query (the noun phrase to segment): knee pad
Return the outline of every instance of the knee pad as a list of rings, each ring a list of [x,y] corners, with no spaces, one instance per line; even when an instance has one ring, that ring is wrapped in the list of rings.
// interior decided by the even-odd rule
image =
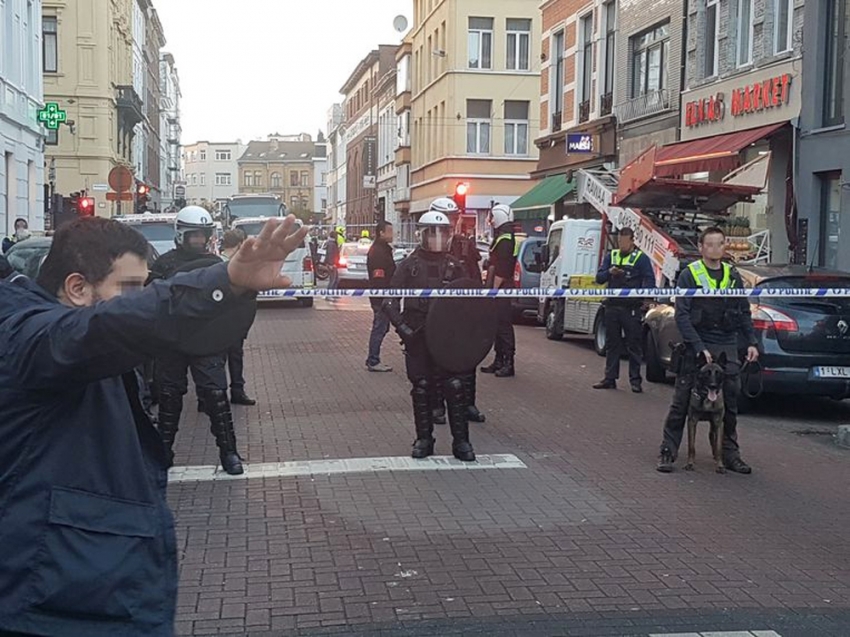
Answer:
[[[424,394],[429,394],[433,388],[431,382],[426,378],[421,378],[413,381],[413,386],[412,393],[421,395]]]

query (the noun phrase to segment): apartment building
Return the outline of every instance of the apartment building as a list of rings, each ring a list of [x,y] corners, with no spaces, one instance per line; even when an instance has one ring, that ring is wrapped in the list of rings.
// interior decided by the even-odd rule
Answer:
[[[181,93],[179,76],[173,55],[169,53],[162,53],[160,60],[160,90],[161,96],[160,127],[160,153],[162,160],[160,164],[160,180],[162,195],[162,209],[169,209],[175,202],[185,197],[178,197],[177,186],[182,185],[181,154],[181,138],[182,134],[181,115]]]
[[[327,114],[328,145],[328,154],[327,187],[328,207],[326,215],[326,220],[335,225],[344,225],[346,218],[346,206],[345,208],[347,171],[344,121],[342,104],[333,104]]]
[[[415,228],[410,214],[411,194],[411,164],[412,160],[411,145],[411,100],[412,78],[412,39],[408,34],[397,49],[396,56],[396,80],[395,111],[397,119],[397,131],[398,137],[395,152],[396,187],[394,197],[394,206],[399,222],[398,235],[401,242],[413,243]]]
[[[185,146],[182,153],[182,167],[185,186],[187,203],[195,205],[211,205],[218,211],[228,199],[239,192],[239,159],[247,147],[238,140],[234,142],[218,143],[206,141],[201,141]]]
[[[379,78],[374,90],[377,111],[376,182],[377,193],[376,216],[397,226],[400,220],[395,207],[395,192],[397,184],[397,170],[395,164],[395,151],[399,144],[398,121],[395,108],[397,70],[395,64],[391,64],[388,70]]]

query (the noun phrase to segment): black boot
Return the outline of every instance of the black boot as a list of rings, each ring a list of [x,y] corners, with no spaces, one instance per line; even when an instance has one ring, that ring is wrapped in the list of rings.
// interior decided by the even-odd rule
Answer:
[[[204,401],[211,423],[211,431],[215,438],[219,450],[222,467],[230,475],[241,475],[244,471],[241,459],[237,451],[235,434],[232,414],[226,391],[214,390],[206,393]]]
[[[503,363],[503,358],[500,354],[496,354],[495,358],[492,364],[481,368],[480,369],[481,372],[487,374],[494,374],[502,367]]]
[[[473,448],[469,441],[469,426],[467,410],[466,390],[460,378],[450,378],[446,383],[445,389],[448,408],[448,417],[453,439],[452,447],[454,456],[459,460],[466,462],[473,462],[476,458]]]
[[[432,388],[428,380],[420,380],[415,383],[411,392],[416,438],[413,446],[412,457],[416,459],[423,459],[433,455],[435,441],[433,437],[434,416],[432,402]]]
[[[173,393],[166,389],[160,391],[159,399],[158,420],[158,430],[171,465],[173,464],[174,454],[173,448],[178,430],[182,410],[183,398],[179,393]]]
[[[468,420],[471,422],[482,423],[486,421],[485,415],[479,411],[476,405],[477,389],[477,381],[475,373],[473,373],[463,377],[462,380],[466,392]]]
[[[231,404],[234,404],[246,406],[253,406],[257,404],[255,399],[253,399],[245,392],[244,388],[231,389]]]
[[[433,421],[435,425],[444,425],[447,423],[446,416],[445,398],[442,387],[442,379],[435,379],[432,384],[433,390],[433,398],[434,402],[433,407]]]
[[[514,356],[506,356],[503,360],[502,366],[494,373],[497,378],[506,378],[515,376],[514,360]]]

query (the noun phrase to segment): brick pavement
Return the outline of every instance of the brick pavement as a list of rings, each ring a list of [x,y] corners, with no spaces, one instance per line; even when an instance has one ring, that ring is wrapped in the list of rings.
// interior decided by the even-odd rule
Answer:
[[[482,379],[479,404],[488,414],[488,424],[474,427],[473,441],[478,453],[515,453],[529,468],[521,470],[355,474],[172,485],[169,493],[178,521],[181,568],[178,627],[181,634],[304,634],[343,627],[375,635],[382,628],[403,634],[449,634],[456,626],[498,634],[497,627],[520,634],[627,634],[624,622],[645,617],[644,626],[710,630],[712,625],[689,626],[682,618],[754,617],[760,624],[721,623],[729,629],[777,629],[782,617],[823,619],[823,634],[850,634],[850,616],[840,615],[833,633],[826,614],[850,608],[850,557],[845,546],[850,510],[845,501],[850,456],[815,437],[793,435],[792,430],[831,427],[833,418],[850,416],[845,406],[813,402],[823,421],[779,420],[771,412],[742,419],[741,436],[745,457],[757,468],[751,477],[713,474],[706,436],[700,433],[696,473],[656,474],[654,460],[670,388],[650,385],[641,397],[623,391],[600,394],[588,388],[602,371],[602,361],[582,342],[550,343],[532,326],[519,328],[519,377],[511,380]],[[261,401],[257,407],[235,409],[240,447],[249,463],[406,455],[412,440],[408,398],[400,350],[393,337],[385,342],[385,361],[397,367],[395,374],[367,374],[363,369],[370,311],[345,311],[263,308],[245,351],[248,385]],[[177,462],[182,465],[214,465],[217,454],[206,423],[190,409],[178,437]],[[447,428],[438,428],[438,453],[451,452]],[[783,410],[805,414],[795,401]]]

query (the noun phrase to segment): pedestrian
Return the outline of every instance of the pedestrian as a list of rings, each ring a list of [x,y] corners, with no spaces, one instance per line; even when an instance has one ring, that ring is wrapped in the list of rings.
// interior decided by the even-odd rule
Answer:
[[[0,285],[0,407],[4,443],[0,447],[2,522],[0,529],[0,634],[76,637],[173,637],[177,590],[177,539],[166,496],[168,459],[159,436],[143,410],[136,368],[159,351],[180,349],[188,332],[200,331],[210,353],[224,349],[235,335],[225,328],[239,325],[248,291],[285,287],[279,272],[286,255],[299,245],[304,236],[288,236],[293,220],[273,220],[248,249],[229,262],[142,287],[147,277],[147,242],[132,227],[104,218],[80,218],[59,229],[36,282],[18,274]],[[216,329],[204,329],[213,320]]]
[[[2,246],[2,252],[5,254],[10,250],[12,246],[21,241],[28,239],[31,235],[28,225],[28,221],[24,218],[17,218],[14,223],[14,228],[15,232],[10,236],[3,239]]]
[[[674,397],[665,422],[657,470],[664,473],[671,472],[677,457],[683,434],[700,355],[708,362],[720,360],[723,353],[727,361],[722,395],[725,402],[723,452],[725,468],[738,473],[750,474],[752,469],[741,457],[737,433],[738,399],[740,388],[740,365],[739,342],[746,345],[746,361],[757,362],[759,355],[749,301],[744,297],[703,298],[677,297],[675,309],[675,321],[684,342],[684,349],[679,359]],[[712,227],[702,232],[699,242],[700,259],[692,263],[681,272],[676,286],[681,289],[725,290],[743,288],[743,282],[736,268],[722,261],[726,248],[726,235],[720,228]]]
[[[596,389],[616,389],[620,373],[621,358],[625,350],[629,357],[629,376],[632,393],[642,393],[642,317],[643,299],[626,297],[622,298],[609,298],[604,301],[604,320],[606,339],[606,362],[604,379],[592,386]],[[655,275],[650,258],[635,246],[633,229],[625,227],[618,232],[618,248],[606,255],[596,276],[596,283],[607,284],[609,289],[649,289],[655,286]]]
[[[367,267],[370,287],[374,289],[387,288],[396,270],[393,254],[392,242],[394,238],[394,226],[389,222],[383,220],[378,222],[375,232],[375,239],[368,251],[367,260]],[[370,299],[373,314],[373,321],[370,335],[368,355],[366,362],[366,369],[371,372],[391,372],[393,368],[381,362],[380,354],[382,342],[389,330],[389,318],[382,310],[383,299],[374,297]]]
[[[240,475],[244,470],[237,449],[231,406],[227,395],[226,354],[228,347],[215,354],[200,357],[190,356],[178,350],[160,352],[155,361],[155,375],[159,396],[159,430],[168,451],[173,454],[173,447],[179,428],[184,396],[188,390],[187,369],[191,370],[192,376],[198,391],[199,408],[210,417],[211,431],[216,440],[222,466],[229,475]],[[178,273],[223,262],[220,258],[210,253],[208,249],[215,227],[209,212],[202,207],[189,206],[180,211],[175,220],[175,248],[158,258],[151,268],[151,279],[169,280]]]
[[[226,353],[228,370],[230,378],[230,396],[231,404],[246,406],[256,406],[256,400],[250,397],[245,390],[246,383],[244,376],[244,343],[248,336],[247,330],[242,339],[230,347]],[[225,232],[222,239],[222,248],[221,257],[223,261],[228,262],[233,258],[247,238],[246,232],[239,228]]]
[[[412,386],[411,393],[416,436],[412,452],[412,458],[423,459],[433,455],[435,442],[433,435],[436,384],[440,383],[448,405],[448,418],[453,439],[453,455],[461,461],[470,462],[475,460],[474,450],[469,440],[469,428],[466,391],[458,375],[439,368],[434,361],[427,345],[426,324],[430,300],[422,298],[406,298],[401,312],[399,298],[384,299],[383,308],[404,343],[407,376]],[[401,262],[391,280],[391,287],[398,289],[438,289],[465,277],[463,267],[448,253],[452,229],[448,216],[443,213],[428,210],[417,221],[421,243],[413,253]]]
[[[513,287],[513,278],[519,247],[515,237],[514,214],[509,205],[497,204],[490,212],[488,221],[494,232],[494,239],[491,245],[487,281],[487,287],[491,289],[509,289]],[[497,299],[498,327],[495,346],[495,359],[491,365],[481,368],[482,373],[494,374],[498,378],[515,377],[515,334],[512,319],[512,312],[510,298]]]

